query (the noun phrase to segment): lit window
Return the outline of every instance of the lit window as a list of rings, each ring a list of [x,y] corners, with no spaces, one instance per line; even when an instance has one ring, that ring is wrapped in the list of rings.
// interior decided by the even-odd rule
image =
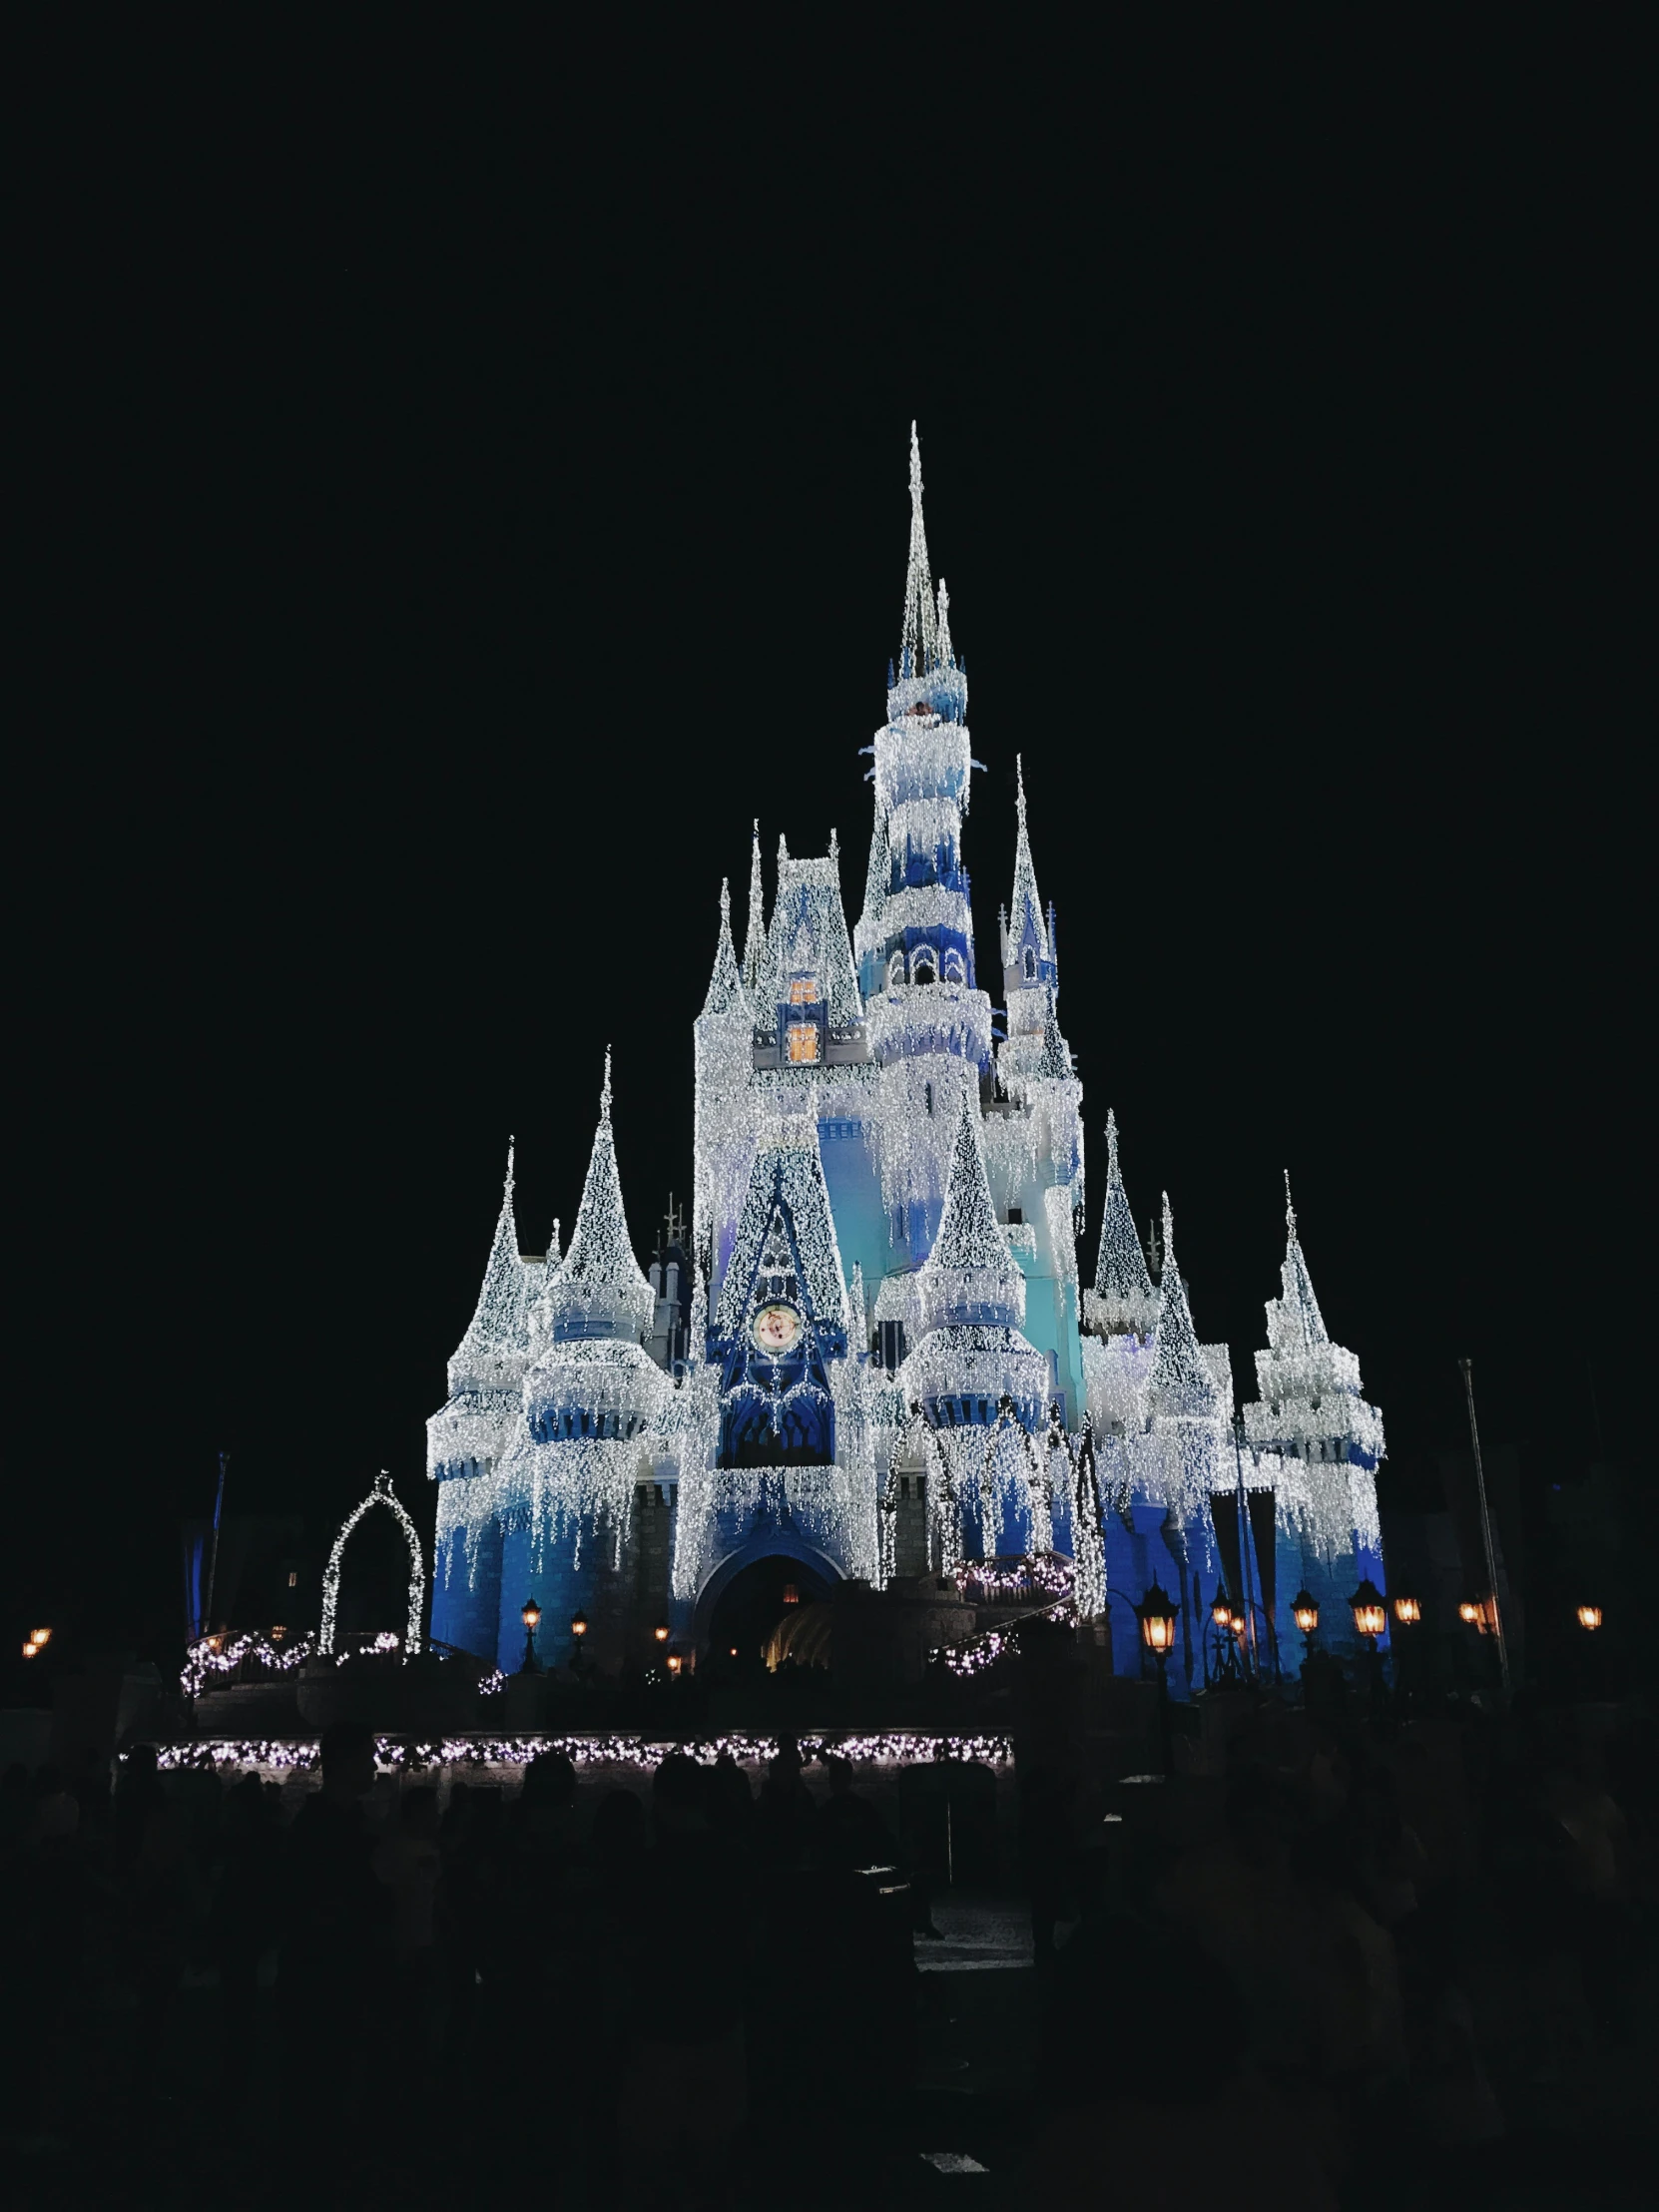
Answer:
[[[297,1583],[297,1575],[296,1570],[290,1570],[287,1576],[287,1586],[291,1589],[295,1588]]]
[[[788,1056],[791,1063],[814,1063],[819,1059],[819,1032],[816,1024],[806,1023],[790,1026],[787,1032]]]
[[[813,1004],[818,1002],[820,995],[816,977],[804,977],[793,979],[790,985],[789,1002],[795,1005]]]

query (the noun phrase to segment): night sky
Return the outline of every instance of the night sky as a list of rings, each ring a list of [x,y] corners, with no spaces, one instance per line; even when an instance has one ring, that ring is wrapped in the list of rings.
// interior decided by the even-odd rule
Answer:
[[[422,1429],[474,1302],[514,1131],[523,1246],[574,1218],[610,1042],[621,1170],[637,1250],[691,1180],[691,1024],[709,980],[723,873],[742,921],[751,822],[810,855],[839,830],[849,924],[857,916],[870,816],[864,772],[901,616],[909,420],[920,421],[929,544],[969,675],[975,777],[967,831],[982,981],[999,997],[994,916],[1012,874],[1014,755],[1024,753],[1038,884],[1057,907],[1062,1021],[1086,1088],[1092,1273],[1111,1104],[1138,1217],[1168,1188],[1196,1321],[1248,1380],[1280,1264],[1287,1165],[1318,1295],[1388,1424],[1384,1501],[1429,1502],[1414,1465],[1465,1438],[1456,1355],[1473,1354],[1485,1435],[1564,1465],[1596,1451],[1592,1387],[1610,1456],[1645,1453],[1645,1225],[1635,1082],[1647,1030],[1641,778],[1653,702],[1634,672],[1643,489],[1634,139],[1613,95],[1623,59],[1512,46],[1503,56],[1353,57],[1193,56],[1191,70],[966,99],[904,142],[874,63],[858,91],[688,111],[669,60],[621,99],[563,56],[184,56],[98,57],[43,67],[31,159],[19,398],[29,576],[14,741],[14,1327],[11,1602],[162,1653],[179,1632],[178,1515],[208,1511],[223,1446],[231,1510],[302,1511],[324,1532],[386,1467],[429,1525]]]

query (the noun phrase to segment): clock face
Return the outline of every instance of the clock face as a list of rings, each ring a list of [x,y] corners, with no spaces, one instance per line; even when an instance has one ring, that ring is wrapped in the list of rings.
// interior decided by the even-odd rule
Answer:
[[[753,1340],[758,1349],[769,1356],[776,1357],[789,1353],[801,1338],[802,1318],[795,1308],[786,1304],[775,1303],[762,1308],[756,1315],[752,1330]]]

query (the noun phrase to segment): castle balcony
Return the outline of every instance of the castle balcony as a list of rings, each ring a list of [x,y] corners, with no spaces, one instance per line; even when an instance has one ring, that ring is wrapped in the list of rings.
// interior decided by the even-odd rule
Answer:
[[[991,1004],[986,993],[949,982],[914,984],[891,983],[866,1007],[866,1027],[873,1056],[880,1062],[925,1054],[950,1054],[982,1069],[991,1062]]]

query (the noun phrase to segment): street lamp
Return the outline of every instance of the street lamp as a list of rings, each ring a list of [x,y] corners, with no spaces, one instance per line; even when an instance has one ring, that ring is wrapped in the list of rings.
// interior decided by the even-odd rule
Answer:
[[[1589,1632],[1599,1631],[1603,1624],[1603,1610],[1598,1604],[1582,1604],[1576,1608],[1576,1617],[1581,1628]]]
[[[683,1666],[683,1656],[677,1652],[671,1652],[667,1659],[667,1667],[671,1675],[677,1676],[681,1673]]]
[[[1140,1627],[1143,1645],[1156,1659],[1158,1671],[1158,1701],[1163,1770],[1167,1777],[1171,1769],[1171,1737],[1167,1685],[1167,1660],[1174,1647],[1175,1619],[1180,1609],[1155,1580],[1146,1592],[1140,1605],[1134,1608]]]
[[[670,1635],[670,1626],[665,1622],[658,1622],[653,1631],[654,1640],[660,1645],[666,1643]]]
[[[526,1631],[525,1650],[520,1672],[526,1674],[533,1674],[539,1671],[534,1652],[534,1635],[541,1616],[541,1610],[533,1596],[526,1599],[521,1609],[521,1617]]]
[[[1357,1632],[1367,1643],[1375,1656],[1377,1639],[1383,1633],[1386,1625],[1386,1608],[1383,1596],[1367,1577],[1362,1581],[1350,1602]]]
[[[1466,1598],[1459,1602],[1457,1609],[1459,1618],[1465,1626],[1474,1627],[1479,1634],[1484,1635],[1486,1631],[1486,1624],[1483,1606],[1477,1600]]]
[[[1305,1638],[1305,1657],[1312,1650],[1313,1640],[1318,1628],[1320,1613],[1318,1602],[1305,1586],[1292,1600],[1292,1611],[1295,1625]]]
[[[1232,1625],[1232,1610],[1224,1582],[1218,1582],[1217,1589],[1210,1609],[1213,1623],[1219,1629],[1226,1629]]]
[[[1422,1618],[1420,1601],[1411,1596],[1396,1596],[1393,1601],[1393,1608],[1396,1621],[1402,1626],[1419,1624]]]

